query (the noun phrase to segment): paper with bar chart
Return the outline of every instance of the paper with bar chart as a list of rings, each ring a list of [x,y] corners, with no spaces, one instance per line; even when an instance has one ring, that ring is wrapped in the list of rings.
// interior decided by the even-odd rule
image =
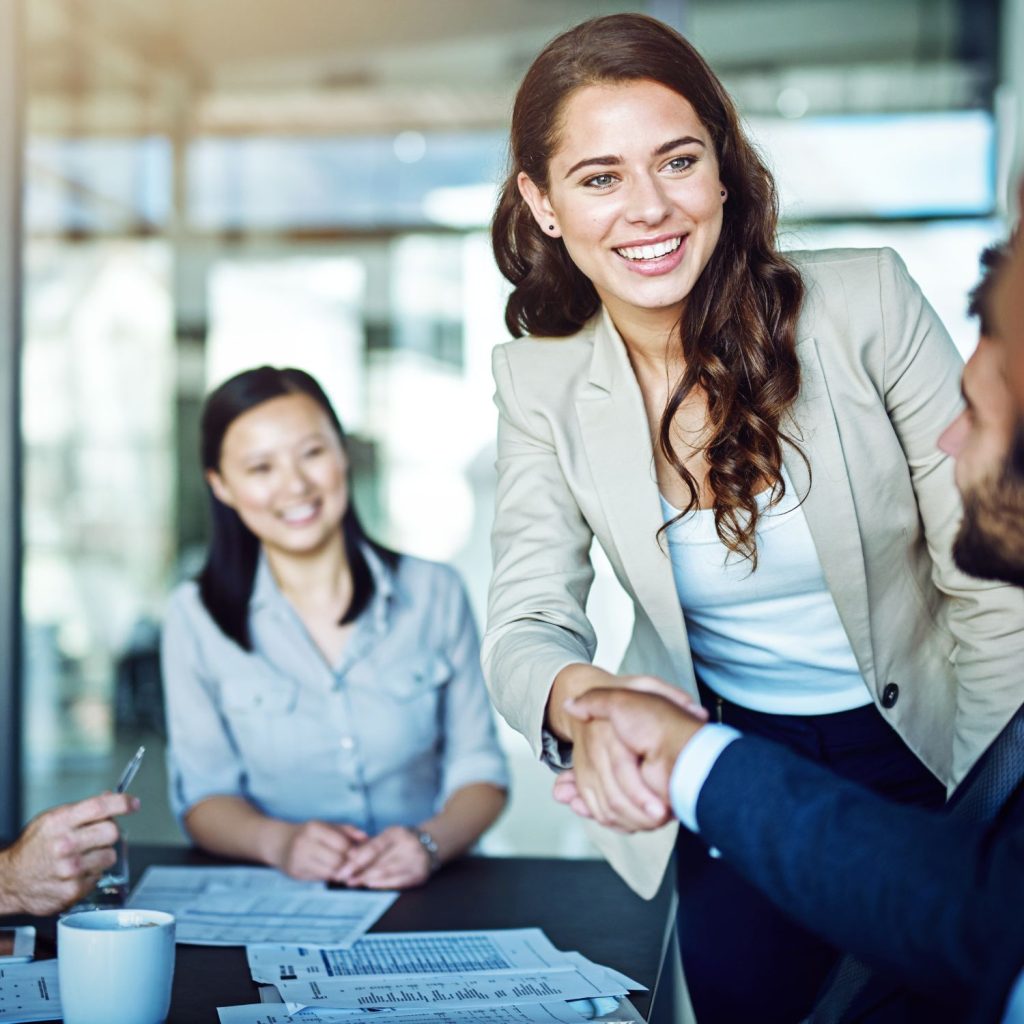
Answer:
[[[346,949],[270,944],[248,946],[247,957],[253,980],[265,986],[262,997],[266,1003],[272,994],[284,1004],[283,1010],[268,1007],[264,1014],[269,1024],[288,1024],[288,1013],[298,1021],[350,1021],[383,1014],[405,1024],[488,1020],[498,1024],[533,1024],[534,1020],[567,1023],[580,1017],[581,1001],[610,1003],[612,1010],[627,993],[644,987],[613,969],[593,963],[578,952],[560,951],[538,927],[500,930],[384,933],[365,935]],[[239,1009],[231,1016],[224,1010],[224,1024],[249,1021],[252,1012]]]
[[[566,1003],[518,1005],[471,1010],[428,1010],[386,1015],[404,1024],[581,1024],[588,1019]],[[345,1011],[307,1008],[291,1016],[264,1004],[219,1008],[220,1024],[351,1024],[370,1016],[370,1011],[355,1014]],[[373,1017],[379,1021],[380,1015],[374,1012]]]
[[[277,982],[276,986],[285,1002],[315,1007],[322,1006],[338,1009],[389,1009],[399,1007],[409,1009],[449,1008],[472,1009],[498,1005],[513,1005],[625,995],[625,990],[600,968],[568,967],[516,972],[385,976],[373,979],[329,978]]]

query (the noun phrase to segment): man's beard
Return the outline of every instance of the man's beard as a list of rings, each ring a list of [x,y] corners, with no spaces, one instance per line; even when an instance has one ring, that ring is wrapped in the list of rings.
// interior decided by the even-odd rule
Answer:
[[[953,546],[953,557],[957,566],[968,575],[1024,586],[1024,423],[1018,424],[1009,456],[999,474],[977,485],[963,497],[964,513],[962,522]]]

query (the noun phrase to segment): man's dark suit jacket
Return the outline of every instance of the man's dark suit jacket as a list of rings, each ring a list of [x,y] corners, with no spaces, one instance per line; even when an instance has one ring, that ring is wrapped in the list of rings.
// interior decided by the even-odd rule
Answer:
[[[811,930],[875,967],[879,975],[896,983],[886,1010],[859,1019],[941,1022],[997,1021],[1011,986],[1024,964],[1024,783],[1019,765],[1024,764],[1024,705],[963,782],[954,799],[991,794],[995,775],[1000,794],[980,823],[893,804],[768,741],[744,736],[722,752],[701,790],[696,810],[701,837],[750,881]]]

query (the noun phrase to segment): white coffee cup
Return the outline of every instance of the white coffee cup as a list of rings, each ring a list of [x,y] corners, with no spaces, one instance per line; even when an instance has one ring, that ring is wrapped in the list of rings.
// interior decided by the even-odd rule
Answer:
[[[58,978],[65,1024],[162,1024],[169,1011],[175,954],[175,924],[173,915],[159,911],[123,909],[99,909],[66,915],[58,921]]]

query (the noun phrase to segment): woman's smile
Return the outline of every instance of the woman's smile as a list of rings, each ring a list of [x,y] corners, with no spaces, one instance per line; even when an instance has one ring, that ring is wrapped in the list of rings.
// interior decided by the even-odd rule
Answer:
[[[307,502],[301,505],[289,507],[279,513],[280,517],[290,526],[300,527],[308,525],[316,519],[320,512],[321,502],[317,501]]]
[[[617,254],[625,260],[630,270],[637,273],[652,276],[668,273],[677,268],[684,258],[686,237],[678,234],[653,240],[633,242],[628,245],[614,247]]]

